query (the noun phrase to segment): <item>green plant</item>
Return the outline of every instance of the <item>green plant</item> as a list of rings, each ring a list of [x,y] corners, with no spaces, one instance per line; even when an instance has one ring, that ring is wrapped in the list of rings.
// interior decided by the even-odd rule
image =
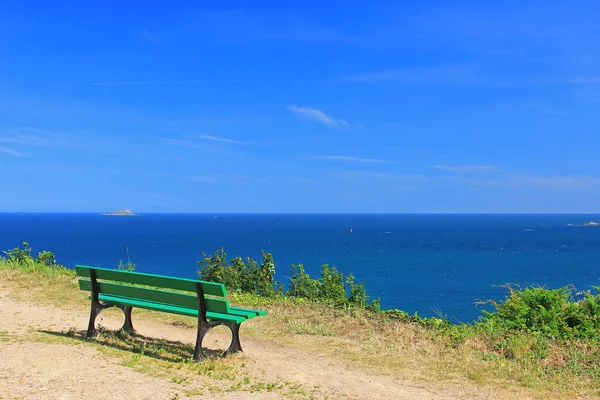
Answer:
[[[132,263],[130,257],[128,249],[128,247],[126,247],[127,262],[125,263],[124,264],[123,260],[119,260],[119,263],[117,267],[118,270],[125,270],[131,272],[135,271],[136,267],[137,267],[137,263]]]
[[[295,298],[328,303],[338,307],[353,307],[366,308],[376,311],[380,310],[379,300],[377,299],[370,303],[363,283],[356,284],[352,274],[345,279],[343,273],[325,263],[322,267],[320,279],[312,279],[301,264],[292,265],[289,278],[290,284],[287,290],[275,279],[275,265],[272,254],[262,251],[262,264],[258,265],[253,259],[247,257],[245,261],[238,257],[232,258],[228,263],[226,254],[222,247],[212,255],[203,254],[204,258],[198,264],[200,268],[198,272],[200,279],[210,281],[221,282],[231,291],[238,293],[252,293],[265,297],[270,298],[282,295]],[[345,285],[349,285],[349,291]]]
[[[3,251],[6,255],[10,263],[11,262],[17,264],[21,266],[33,266],[35,263],[35,261],[31,255],[32,250],[29,246],[29,242],[22,242],[23,248],[16,247],[11,250]]]
[[[278,283],[274,281],[275,267],[271,253],[262,252],[263,261],[259,266],[255,261],[248,257],[245,261],[240,257],[233,257],[228,264],[227,260],[227,256],[223,248],[219,248],[212,256],[203,253],[204,259],[198,262],[199,268],[198,275],[201,280],[211,281],[223,283],[229,290],[238,293],[246,292],[258,294],[267,297],[274,297],[278,291],[276,287]]]
[[[330,302],[338,306],[345,305],[348,300],[346,296],[346,289],[344,283],[343,273],[339,272],[334,266],[330,268],[328,264],[323,264],[321,271],[321,277],[318,284],[319,290],[319,299],[326,302]]]
[[[502,302],[489,301],[495,308],[494,312],[482,311],[483,317],[479,323],[489,330],[504,330],[528,332],[552,338],[595,338],[600,339],[600,296],[586,292],[584,300],[576,301],[573,297],[572,290],[568,287],[556,289],[548,289],[544,287],[528,287],[522,290],[516,288],[512,285],[504,285],[509,291],[507,298]]]
[[[318,281],[314,280],[305,272],[303,264],[291,265],[290,280],[291,284],[286,295],[295,297],[304,298],[311,300],[316,300],[319,295]]]
[[[275,273],[275,266],[272,255],[269,253],[262,251],[262,261],[259,267],[254,274],[254,281],[256,284],[255,292],[260,295],[268,297],[273,297],[276,293],[276,283],[274,279]]]
[[[40,264],[44,266],[53,267],[58,267],[58,266],[62,267],[62,264],[57,264],[54,253],[49,251],[40,251],[36,259],[36,263]]]

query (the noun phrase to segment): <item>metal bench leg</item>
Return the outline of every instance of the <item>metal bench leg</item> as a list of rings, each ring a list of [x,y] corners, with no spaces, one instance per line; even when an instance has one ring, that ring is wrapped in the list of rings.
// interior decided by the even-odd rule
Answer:
[[[225,351],[224,356],[225,356],[232,353],[243,352],[241,345],[239,336],[239,332],[241,324],[239,323],[230,323],[232,324],[227,324],[227,325],[230,329],[232,333],[232,341],[228,349]]]
[[[123,306],[119,308],[121,308],[125,316],[124,324],[120,330],[125,332],[132,333],[134,332],[134,328],[132,324],[132,320],[131,316],[132,310],[133,307],[129,306]]]
[[[96,335],[97,333],[95,327],[95,322],[96,318],[100,312],[105,308],[100,304],[93,301],[91,303],[90,317],[88,327],[86,334],[86,338],[90,338]]]
[[[206,323],[200,323],[198,326],[197,333],[196,342],[193,359],[195,362],[199,362],[205,357],[202,351],[202,343],[204,338],[210,329],[213,327],[212,324]]]
[[[119,307],[125,314],[125,321],[123,326],[120,330],[128,330],[133,331],[133,327],[131,321],[131,311],[132,307],[115,305],[114,304],[97,302],[92,299],[91,306],[90,317],[88,327],[86,334],[86,338],[90,338],[97,335],[97,331],[95,328],[95,321],[100,313],[104,310],[113,306]]]

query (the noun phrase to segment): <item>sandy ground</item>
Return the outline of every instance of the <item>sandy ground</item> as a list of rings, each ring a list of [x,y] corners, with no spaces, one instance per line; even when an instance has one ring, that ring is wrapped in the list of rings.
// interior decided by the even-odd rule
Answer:
[[[72,327],[83,331],[87,325],[88,314],[81,310],[69,310],[36,304],[23,300],[15,300],[9,288],[0,286],[0,399],[98,399],[115,398],[138,399],[164,399],[187,398],[181,385],[168,379],[150,376],[121,365],[122,359],[108,357],[98,349],[98,344],[82,341],[77,344],[56,343],[40,340],[54,332],[65,332]],[[243,360],[250,368],[257,371],[270,381],[278,380],[296,383],[310,389],[309,394],[316,398],[372,399],[427,399],[492,398],[497,397],[490,393],[474,393],[472,388],[468,393],[456,385],[433,389],[409,382],[402,382],[390,377],[352,369],[340,362],[306,350],[301,350],[262,339],[244,337],[242,331]],[[190,343],[194,340],[195,330],[155,321],[134,320],[136,331],[142,335]],[[246,399],[282,398],[290,395],[282,391],[240,392],[203,393],[201,398],[223,398]],[[197,376],[199,383],[203,377]]]

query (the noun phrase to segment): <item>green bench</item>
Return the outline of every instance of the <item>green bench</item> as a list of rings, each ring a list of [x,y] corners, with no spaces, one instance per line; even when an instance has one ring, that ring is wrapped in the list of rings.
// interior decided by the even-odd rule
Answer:
[[[239,336],[240,324],[248,319],[266,315],[266,311],[232,307],[225,298],[226,290],[224,284],[150,274],[77,265],[75,269],[78,276],[80,289],[91,292],[91,307],[89,323],[86,338],[96,335],[95,322],[96,318],[104,309],[115,306],[121,309],[125,315],[125,320],[121,330],[130,332],[134,330],[131,318],[132,309],[136,307],[176,314],[197,317],[198,323],[196,341],[193,359],[198,362],[203,358],[202,340],[211,328],[220,325],[228,326],[232,333],[232,342],[223,355],[242,351]]]

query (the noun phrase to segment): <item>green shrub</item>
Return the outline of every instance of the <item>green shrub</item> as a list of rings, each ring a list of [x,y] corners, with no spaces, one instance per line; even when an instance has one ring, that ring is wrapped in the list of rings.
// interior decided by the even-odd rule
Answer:
[[[363,283],[356,284],[351,274],[344,280],[344,275],[334,267],[324,264],[321,270],[321,278],[313,279],[306,273],[303,264],[291,265],[290,284],[287,291],[274,279],[275,273],[275,265],[271,254],[263,251],[261,265],[259,265],[249,257],[244,261],[239,257],[232,258],[228,263],[226,254],[222,247],[212,255],[203,254],[204,259],[197,262],[200,268],[198,272],[200,279],[223,283],[231,291],[238,293],[251,293],[266,297],[273,297],[279,295],[328,303],[338,307],[344,307],[348,306],[371,309],[377,311],[381,310],[378,298],[370,304]],[[349,285],[349,291],[345,285]]]
[[[203,254],[203,260],[197,262],[200,268],[198,272],[200,279],[208,281],[224,283],[228,288],[237,289],[238,278],[235,276],[236,270],[234,269],[227,271],[227,257],[223,248],[216,250],[214,255],[210,256],[204,253]]]
[[[126,247],[127,261],[128,262],[124,263],[123,260],[120,260],[117,267],[117,270],[123,270],[131,272],[135,271],[137,267],[137,263],[132,263],[130,257],[128,249],[128,247]]]
[[[494,312],[483,311],[483,317],[480,323],[486,328],[492,330],[496,329],[527,332],[541,335],[552,338],[600,338],[600,296],[595,296],[588,292],[583,300],[575,301],[571,289],[567,287],[556,289],[548,289],[544,287],[528,287],[522,290],[516,289],[508,284],[506,288],[510,291],[507,297],[503,302],[491,302],[495,308]]]
[[[35,259],[32,255],[32,250],[27,241],[22,243],[23,248],[17,247],[10,250],[2,251],[6,256],[7,261],[21,267],[31,268],[44,267],[63,267],[63,264],[57,264],[54,253],[49,251],[42,250]]]
[[[16,247],[11,250],[3,251],[6,255],[9,262],[14,263],[20,266],[32,266],[35,264],[35,260],[31,255],[32,250],[29,246],[29,242],[22,242],[23,248]]]
[[[277,291],[276,287],[277,285],[274,279],[275,271],[275,265],[271,254],[262,251],[262,261],[259,267],[255,271],[252,277],[252,280],[255,284],[254,292],[260,295],[268,297],[273,297]]]
[[[286,295],[295,297],[304,298],[311,300],[318,300],[319,295],[318,281],[314,280],[305,272],[303,264],[291,265],[290,280],[290,286]]]
[[[36,263],[46,266],[51,267],[57,267],[61,266],[62,268],[62,264],[57,264],[54,253],[49,251],[40,251],[36,259]]]
[[[199,268],[198,275],[201,280],[211,281],[223,283],[229,290],[239,293],[245,292],[250,293],[255,293],[267,297],[272,297],[276,295],[278,283],[274,281],[275,268],[271,253],[262,252],[263,259],[260,265],[250,258],[246,258],[246,262],[240,257],[232,258],[228,264],[227,259],[227,255],[222,247],[211,256],[203,253],[204,259],[198,262]]]
[[[343,273],[339,272],[335,267],[330,268],[328,264],[323,264],[321,271],[321,277],[318,282],[319,292],[319,299],[326,302],[330,302],[338,306],[346,304],[348,300],[346,294],[346,289],[345,287]]]

